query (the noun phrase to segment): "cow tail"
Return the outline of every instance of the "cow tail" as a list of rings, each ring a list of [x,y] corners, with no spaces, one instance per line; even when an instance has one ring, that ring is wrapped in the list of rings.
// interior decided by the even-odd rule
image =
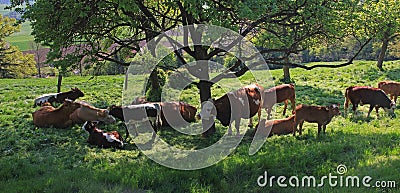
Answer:
[[[348,107],[349,103],[349,99],[348,94],[351,89],[353,89],[353,86],[349,86],[351,87],[346,88],[345,92],[345,96],[344,109],[346,111]]]

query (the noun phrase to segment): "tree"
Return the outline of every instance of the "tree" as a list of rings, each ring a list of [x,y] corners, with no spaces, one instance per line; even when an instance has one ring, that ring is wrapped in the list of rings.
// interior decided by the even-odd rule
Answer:
[[[6,42],[5,42],[4,38],[9,36],[15,32],[18,32],[20,29],[20,25],[16,25],[16,20],[13,18],[4,17],[0,14],[0,78],[6,77],[9,78],[17,78],[31,75],[36,72],[32,69],[32,64],[34,67],[34,60],[32,60],[32,55],[29,54],[23,55],[17,47],[11,46]]]
[[[38,0],[33,4],[28,6],[24,9],[18,9],[23,13],[23,17],[31,21],[35,40],[51,48],[49,59],[54,61],[55,65],[64,69],[77,64],[83,57],[88,55],[124,65],[130,65],[129,61],[116,61],[113,56],[117,54],[122,57],[132,54],[132,50],[139,51],[141,41],[149,41],[161,33],[181,25],[185,26],[197,24],[210,24],[225,27],[239,32],[241,36],[254,41],[257,46],[264,45],[260,52],[264,54],[267,62],[273,64],[294,66],[306,69],[312,69],[316,67],[338,67],[351,64],[353,59],[344,64],[334,65],[305,66],[284,60],[291,54],[297,53],[322,39],[330,39],[341,36],[348,20],[348,12],[356,5],[357,1],[348,0],[342,1],[312,0],[285,0],[281,1],[269,0],[257,0],[233,2],[224,0],[220,1],[210,0],[197,1],[193,0],[171,1],[115,0],[93,1],[74,1],[68,0],[52,1]],[[188,70],[192,75],[200,79],[196,84],[200,91],[200,98],[201,102],[207,101],[211,96],[211,86],[223,78],[237,77],[242,75],[250,69],[237,58],[235,63],[226,71],[210,80],[208,67],[205,63],[199,62]],[[184,55],[177,51],[175,53],[179,63],[183,65],[188,63],[188,59],[196,61],[206,61],[215,57],[224,55],[224,50],[207,46],[195,45],[182,48]],[[202,37],[203,28],[195,26],[190,28],[184,34],[191,33],[191,38],[183,41],[198,43]],[[79,50],[64,56],[62,50],[71,46],[81,45]],[[21,0],[14,0],[13,7],[21,4]],[[207,130],[211,133],[216,130],[214,126]]]
[[[377,67],[381,70],[384,70],[382,65],[390,42],[400,35],[400,24],[399,15],[400,5],[397,0],[378,0],[380,1],[372,0],[366,0],[360,2],[361,9],[359,10],[360,27],[363,28],[362,32],[371,37],[373,37],[381,41],[381,48],[379,54],[377,63]]]

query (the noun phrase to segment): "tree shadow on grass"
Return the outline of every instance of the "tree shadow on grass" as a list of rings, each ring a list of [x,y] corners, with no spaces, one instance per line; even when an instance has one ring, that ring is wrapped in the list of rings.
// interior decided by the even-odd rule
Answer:
[[[390,80],[394,80],[395,81],[400,79],[400,68],[395,68],[397,69],[391,69],[386,71],[386,79]]]

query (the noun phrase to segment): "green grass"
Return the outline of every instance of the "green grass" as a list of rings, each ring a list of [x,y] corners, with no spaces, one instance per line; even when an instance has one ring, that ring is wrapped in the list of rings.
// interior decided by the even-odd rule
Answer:
[[[210,167],[193,171],[181,171],[167,168],[156,163],[148,158],[138,150],[133,141],[129,142],[124,150],[102,149],[88,145],[86,141],[87,134],[80,129],[80,124],[69,129],[39,128],[33,126],[31,113],[37,109],[32,107],[34,98],[42,94],[56,91],[57,78],[45,79],[0,79],[0,192],[135,192],[139,190],[148,190],[154,192],[399,192],[400,144],[399,118],[392,118],[381,110],[379,119],[373,112],[370,119],[365,118],[367,111],[366,105],[358,109],[362,115],[356,116],[351,113],[334,118],[327,128],[327,134],[317,137],[317,125],[305,122],[303,136],[274,136],[268,139],[257,154],[250,156],[248,152],[252,138],[250,134],[253,130],[248,131],[238,148],[227,158]],[[400,61],[384,63],[386,71],[381,72],[376,69],[374,62],[358,61],[354,65],[337,69],[316,69],[309,71],[298,69],[291,69],[291,74],[296,86],[297,103],[324,105],[331,103],[344,103],[343,93],[346,87],[352,85],[368,85],[377,86],[378,81],[386,79],[400,81]],[[258,187],[256,179],[267,170],[269,176],[314,176],[318,178],[331,173],[337,176],[336,167],[340,164],[346,165],[348,170],[345,175],[370,176],[375,180],[390,180],[397,181],[397,188],[359,188],[331,187],[327,186],[315,188],[277,188],[276,179],[273,187]],[[103,108],[113,104],[121,104],[123,76],[77,77],[63,78],[63,90],[78,86],[86,95],[81,99]],[[161,137],[178,147],[193,148],[207,147],[221,137],[226,128],[217,123],[217,133],[209,138],[181,135],[171,129],[164,128],[160,132]],[[199,103],[196,88],[181,93],[180,98],[195,105]],[[115,124],[100,126],[106,130],[117,130],[123,133],[123,123],[119,122]],[[277,85],[283,73],[280,69],[271,71]],[[282,118],[282,105],[278,104],[276,109],[278,118]],[[220,88],[215,87],[214,97],[220,97],[223,93]],[[241,80],[246,84],[250,82],[251,74],[246,74]],[[253,73],[257,77],[265,76],[266,71],[257,71]],[[225,80],[223,85],[228,87],[236,80]],[[262,80],[260,85],[266,85],[268,80]]]

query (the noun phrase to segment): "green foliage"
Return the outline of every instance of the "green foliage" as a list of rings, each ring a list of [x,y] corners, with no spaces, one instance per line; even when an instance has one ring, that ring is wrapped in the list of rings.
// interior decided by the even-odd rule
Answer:
[[[33,54],[23,54],[17,47],[13,46],[11,46],[8,50],[9,53],[5,55],[3,62],[7,63],[12,64],[4,68],[6,72],[2,75],[2,77],[13,78],[18,78],[29,77],[37,74],[37,70],[35,66],[36,64]]]
[[[236,150],[225,159],[213,166],[195,171],[180,171],[164,167],[147,158],[133,143],[135,139],[127,142],[124,150],[102,149],[87,144],[86,140],[88,136],[77,124],[70,129],[38,128],[33,126],[31,113],[37,109],[32,107],[34,98],[42,94],[56,92],[57,78],[31,79],[0,79],[0,86],[0,192],[135,192],[143,190],[154,192],[361,192],[397,192],[399,188],[329,187],[326,182],[324,187],[310,188],[280,188],[275,183],[273,187],[258,187],[257,182],[258,177],[268,170],[268,175],[283,176],[312,176],[321,177],[330,173],[337,176],[336,167],[340,164],[346,165],[348,170],[345,175],[370,176],[375,180],[393,180],[399,182],[400,178],[396,171],[400,168],[400,151],[399,147],[400,135],[398,118],[392,118],[381,110],[379,119],[373,112],[370,119],[366,119],[367,106],[360,107],[358,112],[363,115],[355,115],[351,113],[333,118],[332,122],[327,127],[327,134],[317,137],[317,124],[305,123],[303,136],[274,136],[268,139],[259,152],[252,156],[248,155],[253,129],[249,130]],[[336,69],[317,69],[310,71],[299,69],[291,69],[295,83],[297,103],[324,105],[332,103],[343,103],[345,87],[352,85],[366,85],[377,86],[377,82],[388,79],[400,82],[400,61],[386,62],[387,70],[383,72],[377,70],[373,61],[357,61],[353,66]],[[81,89],[86,95],[81,99],[89,102],[100,108],[105,108],[109,105],[121,103],[124,76],[82,76],[64,77],[62,91],[66,91],[75,86]],[[162,128],[159,133],[164,141],[181,148],[201,148],[209,146],[218,140],[227,129],[217,122],[217,133],[209,138],[184,135],[168,127]],[[181,95],[182,99],[198,107],[199,101],[197,93],[197,87],[192,87]],[[106,131],[116,130],[124,134],[124,123],[119,122],[114,124],[99,126]],[[250,73],[246,73],[241,79],[245,84],[254,82]],[[280,69],[272,72],[276,84],[280,84],[278,77],[283,76]],[[276,106],[276,118],[282,118],[283,103]],[[214,97],[222,96],[225,92],[213,86]],[[262,77],[267,71],[254,71],[255,76]],[[247,121],[243,120],[241,129],[246,129]],[[224,80],[226,85],[238,80]],[[260,85],[266,85],[269,81],[261,80]],[[399,113],[399,108],[394,112]]]

